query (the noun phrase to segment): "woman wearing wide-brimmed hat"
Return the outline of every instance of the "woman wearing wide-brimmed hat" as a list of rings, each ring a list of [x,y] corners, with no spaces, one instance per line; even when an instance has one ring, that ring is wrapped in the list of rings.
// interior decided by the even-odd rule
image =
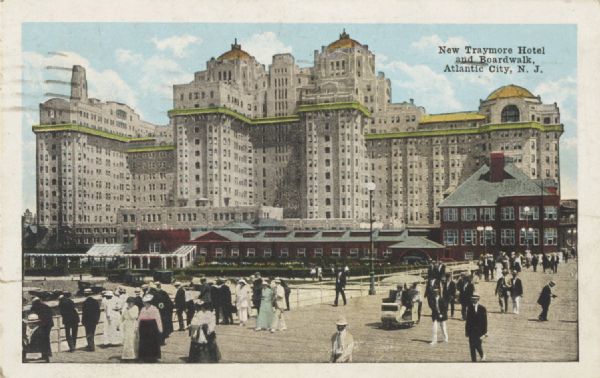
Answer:
[[[140,312],[138,319],[139,341],[138,354],[139,352],[139,359],[144,362],[155,362],[162,357],[160,348],[162,340],[161,334],[163,330],[163,327],[159,310],[151,304],[154,295],[146,294],[142,299],[144,303],[144,306]]]
[[[215,334],[216,320],[215,315],[210,309],[210,303],[204,302],[200,299],[193,301],[196,308],[196,312],[192,320],[189,328],[190,342],[190,346],[188,358],[188,362],[195,363],[214,363],[219,361],[221,356],[216,341],[216,332]]]

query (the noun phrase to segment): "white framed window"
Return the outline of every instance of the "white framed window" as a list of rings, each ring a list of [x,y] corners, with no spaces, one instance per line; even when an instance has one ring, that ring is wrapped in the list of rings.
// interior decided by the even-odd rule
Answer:
[[[513,229],[502,229],[501,232],[501,245],[504,246],[511,246],[515,244],[515,230]]]
[[[224,252],[223,248],[215,248],[215,257],[222,257],[224,256]]]
[[[444,230],[443,235],[444,245],[449,246],[459,245],[458,244],[458,230],[454,229],[446,229],[448,230]]]
[[[265,248],[263,251],[263,257],[266,257],[267,258],[272,256],[272,252],[270,248]]]
[[[539,207],[537,206],[520,206],[519,209],[519,219],[522,220],[538,220],[539,218]],[[528,208],[528,211],[526,211],[526,208]]]
[[[443,211],[443,221],[446,222],[454,222],[458,220],[458,209],[456,208],[445,208]]]
[[[247,248],[246,253],[246,257],[255,257],[255,248]]]
[[[463,229],[462,232],[462,245],[476,245],[477,243],[477,233],[475,229]]]
[[[521,229],[520,232],[519,240],[519,244],[523,246],[531,245],[535,245],[535,246],[539,245],[539,229],[535,228],[537,229],[532,229],[528,231],[525,229]]]
[[[476,221],[477,219],[477,210],[474,208],[462,208],[461,211],[461,217],[462,221]]]
[[[321,248],[315,248],[314,251],[314,256],[317,257],[322,257],[323,255],[323,249]]]
[[[359,249],[357,248],[354,248],[350,249],[350,257],[353,258],[358,258],[359,256]]]
[[[514,207],[510,206],[505,206],[507,207],[502,207],[501,212],[501,220],[504,221],[511,221],[515,219],[515,214]]]
[[[544,229],[544,244],[547,245],[557,245],[557,229],[555,228],[546,228],[548,229]]]
[[[465,260],[473,260],[473,258],[474,256],[472,251],[467,251],[469,252],[465,252],[464,257]]]
[[[496,244],[496,230],[485,230],[483,231],[479,231],[479,244],[483,246],[485,245],[492,246]],[[484,238],[485,236],[485,240],[484,242]]]
[[[161,243],[159,242],[153,242],[149,244],[149,252],[152,253],[160,253],[161,251]]]
[[[199,255],[202,256],[207,256],[207,248],[200,248]]]
[[[557,207],[555,206],[545,206],[544,209],[544,220],[556,220],[557,218]]]
[[[306,248],[297,248],[296,253],[297,257],[306,257]]]
[[[231,251],[231,257],[239,257],[239,249],[237,248],[232,248]]]
[[[289,257],[289,249],[286,247],[282,248],[281,248],[280,252],[280,256],[283,257],[287,257],[285,258]]]
[[[486,207],[480,209],[480,217],[482,221],[491,221],[495,220],[495,215],[496,209],[493,207]]]
[[[334,257],[341,257],[341,248],[332,248],[331,255]]]
[[[388,249],[385,249],[384,253],[383,251],[383,257],[385,258],[389,258],[392,254],[392,250]]]

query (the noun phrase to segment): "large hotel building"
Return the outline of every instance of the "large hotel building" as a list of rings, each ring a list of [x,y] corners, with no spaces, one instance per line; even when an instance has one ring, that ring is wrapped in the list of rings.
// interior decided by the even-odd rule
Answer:
[[[337,40],[315,51],[313,67],[300,68],[291,54],[275,54],[268,69],[235,42],[228,51],[208,61],[206,70],[196,72],[190,82],[173,85],[173,104],[166,127],[142,121],[138,114],[125,104],[88,98],[85,68],[73,66],[70,99],[53,98],[40,105],[40,124],[32,127],[36,135],[38,224],[49,229],[47,238],[63,244],[86,245],[129,241],[138,229],[210,228],[230,222],[272,217],[294,227],[352,228],[369,219],[369,182],[374,182],[373,217],[389,228],[440,224],[438,204],[486,162],[491,151],[500,151],[531,179],[559,179],[559,139],[563,130],[557,104],[545,104],[527,89],[514,85],[501,86],[479,102],[477,110],[443,114],[429,114],[412,100],[392,104],[391,81],[376,69],[375,54],[344,32]]]

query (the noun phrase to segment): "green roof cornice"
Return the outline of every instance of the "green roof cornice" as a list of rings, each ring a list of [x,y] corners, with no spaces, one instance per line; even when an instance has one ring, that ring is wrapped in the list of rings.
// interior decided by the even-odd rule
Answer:
[[[432,130],[421,130],[392,133],[370,134],[365,135],[365,140],[398,139],[405,138],[447,136],[480,134],[497,131],[519,130],[532,129],[544,132],[558,132],[562,133],[564,128],[562,124],[555,124],[551,125],[541,124],[537,122],[520,122],[516,123],[489,124],[474,128],[454,129]]]
[[[165,146],[151,146],[143,147],[131,148],[126,151],[129,153],[139,153],[148,152],[167,151],[171,151],[176,150],[176,146],[172,145],[167,145]]]
[[[73,124],[67,124],[47,125],[41,124],[43,125],[33,125],[32,129],[34,133],[55,132],[77,132],[113,140],[125,143],[154,141],[156,139],[152,137],[133,138],[95,129],[85,126]]]
[[[297,122],[301,119],[298,114],[274,117],[250,118],[234,110],[224,107],[213,107],[209,108],[195,108],[173,109],[168,112],[169,117],[180,116],[218,114],[228,115],[241,121],[251,125],[262,125],[282,123],[293,122]],[[298,109],[298,113],[318,111],[328,111],[335,110],[352,109],[360,111],[367,117],[372,117],[368,109],[359,103],[355,102],[339,102],[337,103],[326,103],[310,105],[300,105]]]

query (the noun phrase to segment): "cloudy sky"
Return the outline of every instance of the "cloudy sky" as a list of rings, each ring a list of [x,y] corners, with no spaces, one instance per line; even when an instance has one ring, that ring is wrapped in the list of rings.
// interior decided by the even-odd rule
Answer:
[[[312,65],[315,50],[337,39],[343,27],[355,39],[368,46],[376,54],[376,71],[382,71],[391,79],[393,102],[401,102],[411,98],[430,113],[477,110],[480,99],[485,99],[490,92],[502,85],[515,84],[528,88],[535,95],[540,95],[544,103],[558,103],[565,132],[561,139],[561,185],[563,198],[576,197],[577,157],[576,68],[577,64],[576,27],[568,25],[466,25],[282,24],[106,23],[25,23],[23,27],[23,81],[21,105],[25,110],[22,124],[24,173],[23,208],[35,209],[35,145],[31,125],[39,123],[38,104],[57,94],[69,95],[69,86],[59,82],[70,80],[70,71],[63,69],[78,64],[86,67],[90,97],[124,102],[135,108],[145,120],[158,124],[168,124],[167,112],[172,106],[172,84],[192,81],[194,72],[206,69],[206,61],[228,50],[235,37],[244,49],[267,66],[274,53],[291,52],[300,66]],[[545,55],[532,56],[543,73],[481,74],[443,73],[445,65],[453,62],[454,56],[439,54],[439,44],[462,48],[466,45],[481,47],[505,47],[532,46],[545,47]]]

